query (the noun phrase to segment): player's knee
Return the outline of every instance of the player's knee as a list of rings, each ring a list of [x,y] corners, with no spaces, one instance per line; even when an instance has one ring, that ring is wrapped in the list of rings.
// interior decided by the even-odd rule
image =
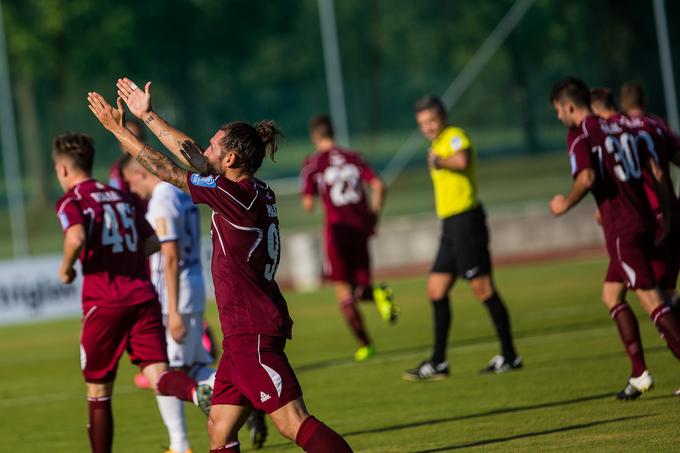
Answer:
[[[474,296],[478,301],[482,302],[490,298],[493,294],[495,290],[492,283],[490,278],[487,276],[476,278],[470,281],[470,286]]]
[[[297,433],[302,422],[294,419],[288,418],[286,419],[281,419],[273,420],[276,427],[280,434],[285,437],[293,441],[295,441]]]
[[[429,300],[435,301],[443,299],[447,294],[447,289],[438,285],[433,285],[429,284],[427,288],[427,296]]]
[[[229,442],[236,440],[231,438],[229,427],[227,421],[218,419],[211,414],[208,418],[207,423],[207,429],[209,437],[212,443],[216,443]]]

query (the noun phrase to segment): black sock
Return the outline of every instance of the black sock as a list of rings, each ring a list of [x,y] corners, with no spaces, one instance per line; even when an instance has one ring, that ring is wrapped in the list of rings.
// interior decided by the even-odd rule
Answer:
[[[484,303],[487,308],[495,326],[498,338],[501,344],[502,354],[506,361],[511,362],[516,359],[516,353],[514,348],[508,313],[504,304],[497,292],[495,292],[492,296],[485,300]]]
[[[431,362],[440,363],[446,361],[446,351],[451,320],[451,310],[448,296],[445,296],[444,298],[432,301],[434,320],[434,348]]]

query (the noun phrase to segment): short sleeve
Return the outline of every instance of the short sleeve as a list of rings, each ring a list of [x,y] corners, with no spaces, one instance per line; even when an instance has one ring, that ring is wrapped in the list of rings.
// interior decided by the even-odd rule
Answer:
[[[239,222],[243,216],[244,212],[248,211],[252,208],[257,197],[257,193],[250,192],[238,183],[233,182],[221,176],[207,176],[196,173],[189,172],[187,176],[190,197],[195,204],[206,204],[214,211],[221,215],[230,221]]]
[[[159,199],[153,199],[149,205],[146,218],[153,228],[160,242],[172,241],[178,239],[180,215],[175,203],[170,198],[161,198]]]
[[[377,176],[371,166],[367,163],[363,157],[359,155],[357,159],[357,164],[360,169],[361,181],[368,182],[376,178]]]
[[[315,179],[316,171],[316,164],[314,159],[308,158],[304,162],[300,175],[300,189],[301,195],[318,195],[318,186]]]
[[[76,199],[71,197],[58,200],[56,207],[56,212],[63,231],[65,232],[69,227],[80,224],[81,225],[85,223],[85,220],[79,205]]]
[[[588,143],[588,133],[581,131],[575,131],[571,130],[568,136],[569,154],[572,177],[576,177],[582,170],[594,168]]]

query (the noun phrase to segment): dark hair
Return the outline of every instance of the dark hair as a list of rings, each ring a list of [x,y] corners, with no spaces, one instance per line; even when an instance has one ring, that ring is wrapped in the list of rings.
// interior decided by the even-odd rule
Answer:
[[[325,138],[334,138],[334,130],[330,116],[327,114],[322,114],[314,116],[310,119],[309,124],[309,133],[315,133]]]
[[[573,102],[575,106],[590,108],[590,92],[587,85],[583,80],[571,76],[560,80],[553,87],[551,91],[550,98],[551,102],[562,102],[566,100]]]
[[[52,144],[52,154],[54,158],[65,157],[69,158],[75,166],[89,174],[92,172],[95,151],[94,140],[87,135],[67,132],[55,137]]]
[[[440,117],[445,118],[447,117],[447,110],[444,104],[440,98],[436,96],[431,95],[427,95],[418,99],[414,104],[414,113],[418,113],[422,111],[431,109],[436,111],[436,112]]]
[[[620,91],[620,99],[622,110],[628,110],[634,108],[638,108],[644,110],[646,107],[646,99],[643,87],[641,83],[637,81],[630,81],[622,84]]]
[[[226,135],[222,142],[222,145],[239,156],[240,162],[243,167],[248,173],[253,174],[261,167],[265,154],[268,154],[270,158],[274,161],[274,156],[278,148],[278,140],[283,137],[283,134],[274,121],[266,120],[251,125],[243,122],[233,122],[225,124],[221,129]]]
[[[610,89],[605,87],[598,87],[591,89],[590,93],[591,101],[591,105],[595,104],[599,104],[603,107],[608,110],[616,110],[616,106],[615,102],[614,97]]]

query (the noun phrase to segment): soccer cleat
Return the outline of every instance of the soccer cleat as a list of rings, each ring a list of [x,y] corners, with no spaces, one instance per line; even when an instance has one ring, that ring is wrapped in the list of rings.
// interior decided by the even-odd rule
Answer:
[[[380,315],[384,321],[392,324],[396,323],[400,312],[394,301],[392,288],[383,283],[382,283],[373,289],[373,297]]]
[[[523,367],[523,363],[522,358],[518,356],[511,362],[506,361],[504,357],[500,355],[496,355],[491,359],[486,367],[480,370],[480,374],[489,374],[494,373],[498,374],[503,373],[514,370],[520,369]]]
[[[644,393],[653,389],[654,383],[651,375],[646,369],[640,376],[629,378],[627,385],[616,396],[617,400],[628,401],[635,400],[641,396]]]
[[[165,453],[182,453],[171,449],[167,449]],[[193,453],[193,450],[191,449],[189,449],[183,452],[183,453]]]
[[[362,346],[358,348],[354,355],[354,359],[359,362],[364,361],[372,357],[376,354],[376,348],[372,345],[365,345],[367,346]]]
[[[257,410],[253,410],[246,422],[246,426],[250,433],[250,438],[254,449],[259,449],[263,447],[267,437],[267,428],[263,412]]]
[[[437,364],[431,361],[422,361],[417,368],[406,370],[402,375],[402,379],[409,381],[436,381],[446,379],[449,375],[449,368],[447,362],[442,362]]]
[[[213,389],[209,385],[205,384],[198,384],[195,389],[197,406],[203,411],[206,416],[208,416],[210,412],[211,401]]]

